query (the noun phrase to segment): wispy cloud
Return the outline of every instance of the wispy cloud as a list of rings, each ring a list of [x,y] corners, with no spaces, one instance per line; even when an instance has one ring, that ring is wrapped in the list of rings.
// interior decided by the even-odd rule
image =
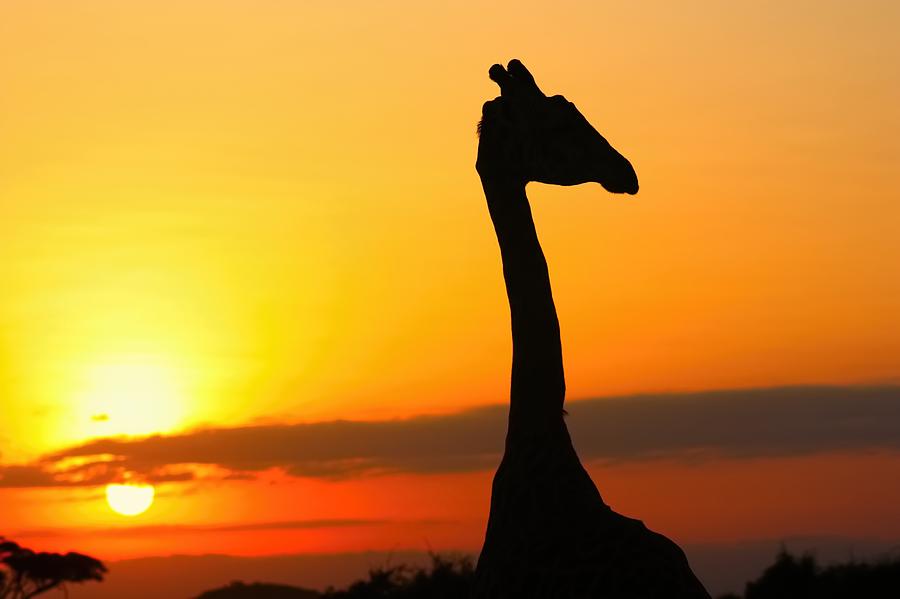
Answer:
[[[400,523],[399,521],[375,519],[312,519],[308,520],[274,521],[241,524],[207,525],[176,525],[156,524],[152,525],[91,528],[84,527],[52,528],[24,530],[15,531],[15,536],[23,538],[43,538],[72,536],[83,537],[121,537],[132,538],[136,536],[181,535],[211,534],[271,530],[302,530],[375,526]],[[437,523],[430,521],[414,521],[413,524]]]
[[[489,469],[497,463],[503,447],[506,415],[505,406],[488,406],[455,414],[386,421],[343,421],[198,430],[180,434],[133,438],[99,439],[55,453],[33,464],[0,467],[0,487],[30,487],[104,484],[123,471],[139,472],[155,481],[186,480],[197,477],[191,466],[211,466],[239,479],[274,467],[296,477],[337,478],[396,472],[435,473]],[[733,458],[768,457],[870,449],[900,449],[900,386],[865,387],[801,387],[616,397],[570,402],[568,424],[582,460],[625,461],[663,458],[693,460],[706,456]],[[58,465],[80,459],[79,465],[60,472]]]

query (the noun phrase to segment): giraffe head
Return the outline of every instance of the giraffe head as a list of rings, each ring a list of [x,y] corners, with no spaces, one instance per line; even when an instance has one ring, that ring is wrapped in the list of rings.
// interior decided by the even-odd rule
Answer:
[[[498,64],[492,65],[488,76],[500,86],[501,96],[485,104],[479,128],[483,143],[486,134],[491,136],[494,147],[489,160],[484,161],[480,147],[478,169],[480,173],[486,168],[503,170],[525,180],[561,185],[573,185],[589,182],[598,182],[609,192],[635,194],[638,190],[637,176],[631,164],[598,133],[572,103],[560,95],[548,97],[540,90],[531,74],[519,60],[511,60],[506,68]]]

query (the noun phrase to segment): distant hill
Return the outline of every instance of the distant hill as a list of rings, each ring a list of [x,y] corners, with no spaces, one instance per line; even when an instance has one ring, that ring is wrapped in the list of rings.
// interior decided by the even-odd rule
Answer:
[[[431,561],[426,551],[395,550],[352,553],[277,555],[251,557],[218,555],[174,555],[163,557],[147,557],[107,562],[110,571],[102,585],[71,585],[68,589],[69,599],[126,599],[192,598],[209,589],[218,589],[235,580],[264,581],[307,589],[346,588],[354,582],[364,578],[371,569],[396,564],[427,566]],[[845,563],[850,557],[871,562],[886,554],[900,556],[900,538],[880,539],[818,536],[768,539],[684,546],[692,566],[713,596],[718,597],[728,592],[742,594],[747,581],[757,579],[771,563],[781,547],[785,546],[794,554],[813,552],[821,564]]]
[[[193,599],[408,599],[459,599],[468,596],[474,574],[474,560],[468,555],[443,556],[436,554],[430,554],[431,567],[420,567],[404,565],[387,566],[370,569],[367,577],[356,581],[343,590],[327,589],[322,595],[318,592],[291,586],[270,584],[233,582],[225,587],[202,593]]]
[[[208,591],[199,595],[194,599],[319,599],[323,596],[317,591],[284,585],[259,583],[247,584],[235,581],[224,587]]]

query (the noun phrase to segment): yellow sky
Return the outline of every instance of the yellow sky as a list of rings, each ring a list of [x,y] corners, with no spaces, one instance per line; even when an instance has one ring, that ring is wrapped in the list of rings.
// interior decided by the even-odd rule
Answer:
[[[0,461],[13,464],[97,436],[169,432],[203,425],[402,416],[505,401],[510,357],[508,319],[496,246],[473,165],[480,105],[497,92],[485,74],[490,63],[521,57],[548,93],[564,93],[634,163],[642,183],[636,198],[610,197],[597,186],[565,189],[529,187],[560,310],[570,399],[646,391],[897,381],[900,372],[900,45],[897,2],[653,2],[482,3],[87,0],[76,2],[4,0],[0,11]],[[37,510],[24,491],[15,504]]]
[[[900,212],[896,168],[900,154],[900,45],[892,32],[898,13],[895,3],[684,3],[573,3],[569,6],[404,3],[256,2],[28,2],[5,2],[0,17],[0,127],[4,140],[0,153],[0,248],[3,421],[0,433],[19,457],[94,435],[259,419],[403,414],[502,400],[508,360],[508,335],[497,254],[472,165],[479,105],[495,92],[485,75],[489,63],[516,55],[530,64],[548,92],[566,93],[637,166],[643,189],[636,199],[609,198],[598,188],[530,189],[561,313],[572,397],[644,390],[883,380],[897,374],[900,332]],[[118,382],[136,375],[165,388],[166,413],[142,424],[117,423]]]

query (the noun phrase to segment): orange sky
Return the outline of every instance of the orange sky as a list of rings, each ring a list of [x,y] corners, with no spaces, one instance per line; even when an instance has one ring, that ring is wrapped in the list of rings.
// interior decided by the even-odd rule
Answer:
[[[636,165],[642,190],[635,198],[608,197],[598,186],[563,189],[534,185],[529,188],[559,307],[571,400],[644,392],[900,382],[900,43],[896,2],[564,3],[290,2],[255,0],[160,2],[6,0],[0,8],[0,281],[0,466],[21,465],[91,439],[265,423],[404,417],[503,402],[508,384],[510,343],[498,253],[473,165],[479,107],[497,92],[485,74],[490,63],[521,57],[549,93],[564,93]],[[105,557],[166,553],[171,534],[141,528],[134,536],[48,532],[73,527],[219,526],[326,519],[389,519],[391,524],[237,531],[178,535],[186,551],[327,551],[433,543],[477,550],[487,509],[489,470],[475,472],[352,477],[342,481],[266,474],[270,481],[164,483],[150,512],[130,520],[111,513],[100,489],[0,489],[0,533],[35,533],[33,545],[87,549]],[[803,532],[900,536],[900,521],[891,518],[900,487],[873,492],[900,464],[894,454],[829,451],[811,455],[712,460],[701,465],[654,460],[596,467],[601,490],[620,511],[640,516],[679,539],[725,541]],[[744,488],[782,489],[745,504]],[[700,522],[696,505],[717,506],[710,521]],[[799,469],[809,480],[805,486],[781,483]],[[815,510],[804,500],[809,486],[820,489]],[[447,501],[447,488],[462,489],[462,499]]]

